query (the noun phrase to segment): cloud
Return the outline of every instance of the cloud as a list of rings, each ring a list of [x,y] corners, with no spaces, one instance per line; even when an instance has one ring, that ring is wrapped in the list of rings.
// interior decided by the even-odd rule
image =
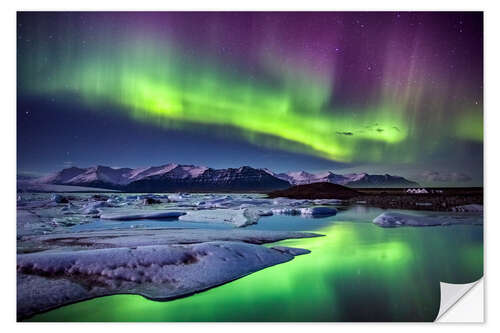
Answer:
[[[470,181],[472,178],[466,174],[459,172],[444,172],[430,171],[426,171],[418,176],[419,180],[427,182],[452,182],[457,183]]]

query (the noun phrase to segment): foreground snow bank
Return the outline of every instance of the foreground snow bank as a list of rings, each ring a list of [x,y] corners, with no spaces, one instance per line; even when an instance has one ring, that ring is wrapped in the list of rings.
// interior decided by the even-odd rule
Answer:
[[[210,288],[241,277],[264,268],[291,260],[296,255],[308,253],[310,251],[283,247],[267,248],[262,246],[239,242],[218,241],[198,244],[182,245],[164,245],[144,246],[133,248],[113,248],[82,251],[48,252],[17,255],[18,278],[17,283],[17,303],[18,319],[22,319],[41,311],[82,300],[100,296],[122,293],[133,293],[157,300],[168,300]]]
[[[373,220],[374,223],[382,227],[416,226],[436,226],[441,225],[464,224],[483,225],[483,216],[477,216],[472,217],[462,216],[438,216],[440,215],[432,216],[421,216],[392,212],[382,213]]]

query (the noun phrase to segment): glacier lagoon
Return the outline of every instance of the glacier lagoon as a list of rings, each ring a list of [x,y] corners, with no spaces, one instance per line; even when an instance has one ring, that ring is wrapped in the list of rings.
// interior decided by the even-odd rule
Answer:
[[[137,295],[118,295],[101,297],[68,305],[33,316],[28,321],[433,321],[440,309],[439,282],[458,283],[468,283],[479,279],[483,274],[483,227],[479,225],[458,225],[423,227],[383,228],[372,223],[373,219],[383,212],[392,211],[361,206],[349,207],[338,206],[338,215],[320,218],[307,218],[299,216],[280,215],[260,217],[258,223],[242,228],[249,230],[285,230],[314,232],[326,236],[313,238],[291,239],[264,245],[270,247],[278,245],[308,249],[312,253],[296,257],[290,261],[266,268],[223,285],[186,297],[170,301],[153,301]],[[134,223],[134,227],[195,228],[208,225],[189,221],[160,222],[163,226],[155,225],[158,221],[122,221],[124,228],[130,228],[130,223]],[[72,228],[92,228],[92,223],[100,227],[102,223],[117,223],[98,220]],[[233,228],[224,223],[215,223],[208,226],[217,230]],[[481,219],[483,215],[471,215]],[[468,217],[472,214],[462,214]]]

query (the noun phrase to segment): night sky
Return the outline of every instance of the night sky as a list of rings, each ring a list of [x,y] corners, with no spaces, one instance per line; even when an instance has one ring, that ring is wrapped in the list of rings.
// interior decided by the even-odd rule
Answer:
[[[18,172],[45,173],[73,165],[81,166],[102,165],[135,167],[178,162],[221,168],[242,166],[266,167],[279,172],[297,170],[346,172],[361,171],[402,175],[421,182],[448,185],[482,185],[483,149],[483,13],[367,12],[250,13],[215,12],[125,13],[60,13],[17,13],[18,91],[17,104]]]

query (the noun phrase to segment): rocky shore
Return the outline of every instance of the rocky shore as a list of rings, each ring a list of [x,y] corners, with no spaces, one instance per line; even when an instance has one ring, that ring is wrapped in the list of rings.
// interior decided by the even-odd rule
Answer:
[[[456,207],[473,204],[478,205],[483,205],[483,188],[459,188],[455,189],[451,188],[446,189],[440,189],[441,193],[415,194],[406,193],[401,189],[388,189],[366,190],[361,191],[362,195],[354,197],[348,200],[348,204],[362,204],[387,209],[427,210],[430,211],[456,211]]]
[[[385,189],[351,189],[347,187],[339,185],[327,183],[314,183],[312,184],[294,186],[286,190],[275,191],[268,194],[269,198],[283,197],[294,199],[340,199],[350,205],[355,205],[359,204],[387,209],[425,210],[432,211],[455,211],[457,207],[474,204],[479,205],[483,205],[483,188],[442,188],[429,190],[429,193],[416,194],[406,192],[406,189],[401,188]]]

